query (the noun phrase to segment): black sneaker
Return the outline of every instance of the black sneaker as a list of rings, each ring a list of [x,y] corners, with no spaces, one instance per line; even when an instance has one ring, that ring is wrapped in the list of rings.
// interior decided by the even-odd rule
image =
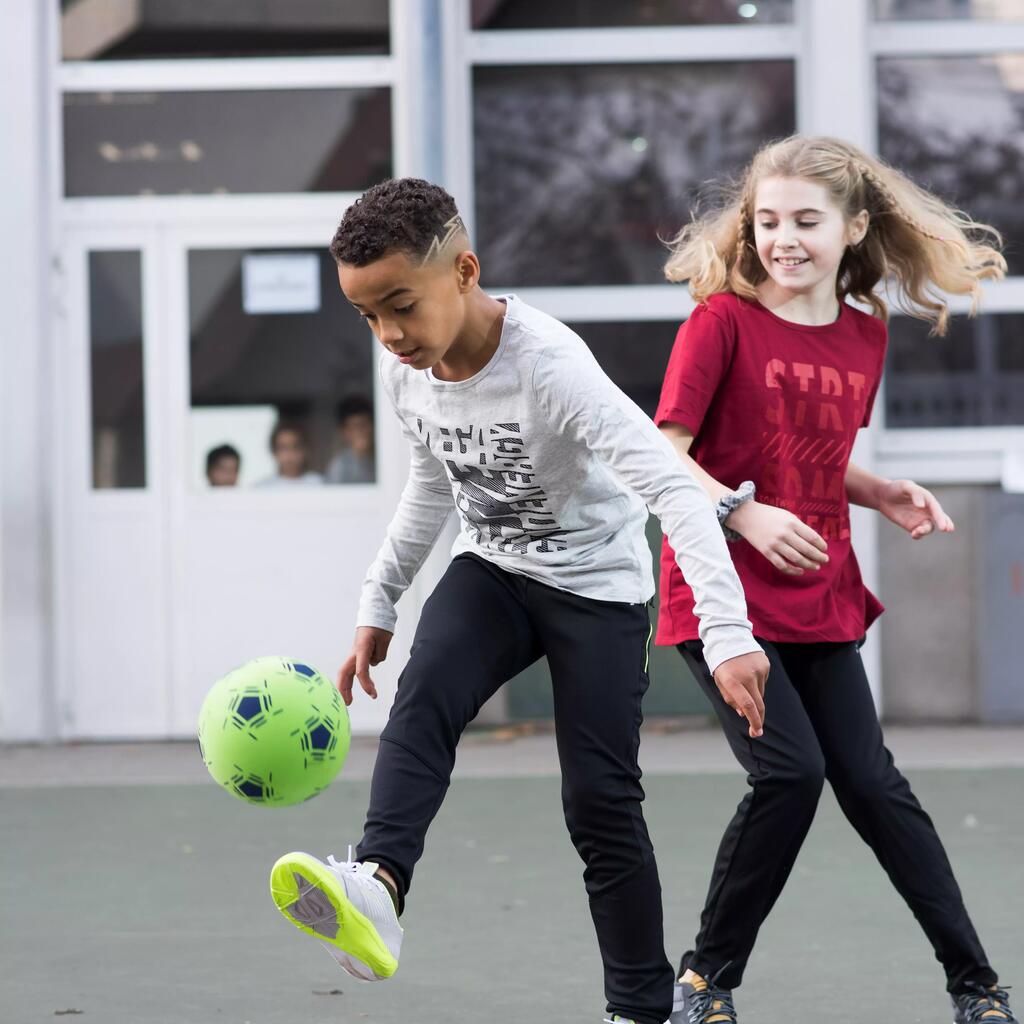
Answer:
[[[705,980],[695,973],[688,982],[677,981],[674,990],[673,1012],[667,1024],[738,1024],[731,991],[718,987],[717,979],[723,971],[719,970],[710,980]]]
[[[952,996],[955,1024],[1021,1024],[1009,1007],[1007,990],[998,986],[986,987],[978,983],[970,983],[969,992]]]

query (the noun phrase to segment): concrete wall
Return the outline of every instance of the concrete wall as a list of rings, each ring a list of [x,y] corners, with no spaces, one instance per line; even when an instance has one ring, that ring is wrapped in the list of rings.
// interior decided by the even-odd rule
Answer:
[[[881,620],[885,718],[898,721],[948,721],[971,720],[978,718],[977,594],[976,547],[982,541],[984,488],[975,486],[945,486],[932,489],[956,525],[954,534],[932,536],[916,542],[886,520],[879,526],[880,595],[888,610]]]

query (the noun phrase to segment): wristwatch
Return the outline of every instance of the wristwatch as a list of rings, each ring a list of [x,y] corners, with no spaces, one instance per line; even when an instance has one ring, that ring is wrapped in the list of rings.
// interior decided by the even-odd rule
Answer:
[[[740,534],[725,525],[726,520],[733,511],[745,502],[755,499],[755,486],[752,481],[748,480],[742,483],[733,491],[721,497],[716,504],[715,509],[716,515],[727,541],[734,542],[742,539]]]

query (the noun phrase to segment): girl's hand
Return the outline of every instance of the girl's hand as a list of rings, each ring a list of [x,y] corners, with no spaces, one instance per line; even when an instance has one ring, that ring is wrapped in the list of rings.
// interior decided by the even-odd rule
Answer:
[[[828,561],[827,544],[822,537],[793,514],[783,509],[748,500],[738,507],[726,520],[726,525],[737,532],[763,555],[781,572],[788,575],[800,576],[807,570],[817,570]]]
[[[894,523],[908,532],[914,540],[921,539],[936,530],[940,532],[952,532],[956,527],[932,493],[909,479],[887,481],[879,492],[878,510]]]
[[[368,670],[370,666],[375,666],[385,660],[393,634],[386,630],[370,627],[357,627],[352,651],[339,671],[337,685],[346,706],[351,704],[354,678],[358,678],[364,692],[376,700],[377,692]]]

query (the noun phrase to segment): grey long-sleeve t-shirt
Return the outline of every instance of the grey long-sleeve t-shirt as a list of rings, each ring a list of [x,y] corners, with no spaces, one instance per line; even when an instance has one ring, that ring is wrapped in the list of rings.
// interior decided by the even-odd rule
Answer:
[[[397,619],[395,605],[430,552],[454,505],[461,524],[451,555],[472,552],[499,567],[556,588],[599,601],[644,603],[655,593],[651,557],[646,538],[647,505],[658,516],[694,594],[706,660],[711,670],[730,658],[760,650],[752,635],[743,592],[708,495],[681,463],[673,447],[644,413],[609,380],[583,341],[564,324],[512,296],[502,296],[506,306],[498,348],[487,364],[470,379],[449,383],[383,354],[379,366],[383,389],[393,404],[411,448],[410,474],[384,542],[364,581],[356,625],[393,630]]]

